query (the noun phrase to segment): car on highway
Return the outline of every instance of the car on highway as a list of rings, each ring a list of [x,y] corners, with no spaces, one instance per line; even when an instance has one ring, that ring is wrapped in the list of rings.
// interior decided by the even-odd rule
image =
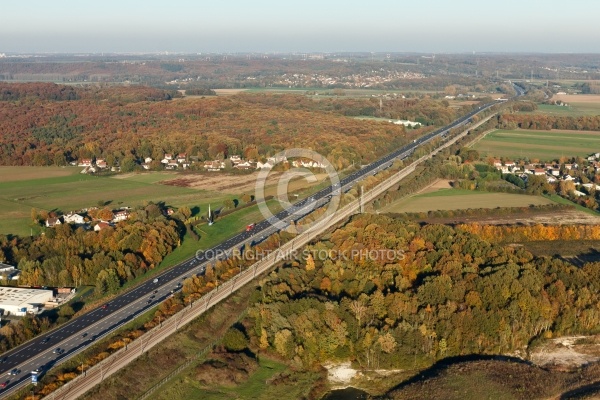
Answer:
[[[157,293],[158,291],[159,290],[155,290],[154,293]]]
[[[104,304],[101,308],[103,309],[107,309],[108,305],[109,304]]]
[[[0,383],[0,388],[4,389],[5,388],[6,388],[9,382],[10,381],[7,381]]]
[[[20,372],[21,371],[17,368],[15,368],[9,372],[9,375],[13,375],[14,376],[19,374]]]
[[[156,277],[153,281],[153,283],[158,283],[159,279],[157,278]]]
[[[88,336],[88,335],[87,331],[86,333],[83,333],[81,337],[84,338]]]
[[[61,349],[59,348],[57,348],[53,350],[53,354],[60,354]]]
[[[43,339],[41,343],[44,344],[50,341],[51,337],[47,337]]]
[[[153,300],[149,299],[147,301],[148,304],[152,303],[152,301]]]

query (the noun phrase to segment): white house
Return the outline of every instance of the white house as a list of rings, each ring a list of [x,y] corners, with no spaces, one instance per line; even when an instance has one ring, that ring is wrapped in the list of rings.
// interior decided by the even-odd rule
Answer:
[[[98,224],[94,226],[94,231],[96,231],[97,232],[109,227],[110,227],[110,224],[105,222],[99,222]]]
[[[262,162],[258,161],[256,165],[256,168],[259,169],[272,169],[273,167],[273,165],[268,161],[263,164]]]
[[[248,161],[244,161],[242,162],[238,162],[235,166],[235,168],[240,169],[244,169],[244,170],[252,168],[252,164]]]
[[[116,212],[115,211],[112,221],[114,222],[118,222],[123,221],[128,219],[130,214],[128,210],[121,210]]]
[[[173,160],[170,160],[166,166],[166,169],[177,169],[178,165],[177,161]]]
[[[144,160],[145,163],[148,164],[152,162],[154,160],[150,157],[146,157]]]
[[[96,162],[96,166],[99,168],[107,168],[107,164],[105,160],[103,159],[97,159]]]
[[[88,167],[92,165],[92,159],[84,158],[79,162],[78,166],[83,167]]]
[[[53,227],[57,225],[61,225],[62,223],[59,218],[48,218],[46,221],[46,226],[49,227]]]
[[[65,223],[76,224],[84,224],[85,222],[84,217],[76,213],[70,213],[66,215],[65,214],[64,219]]]
[[[187,160],[187,156],[186,153],[179,153],[177,157],[177,162],[179,163],[183,163]]]

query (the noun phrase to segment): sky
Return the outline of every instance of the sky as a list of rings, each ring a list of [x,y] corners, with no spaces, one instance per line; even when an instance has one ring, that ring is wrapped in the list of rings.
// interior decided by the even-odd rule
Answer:
[[[500,1],[448,0],[344,0],[194,0],[101,0],[3,0],[0,9],[0,52],[37,53],[50,52],[70,53],[87,52],[181,52],[186,53],[241,52],[419,52],[425,53],[496,52],[600,53],[600,2],[596,0],[504,0]]]

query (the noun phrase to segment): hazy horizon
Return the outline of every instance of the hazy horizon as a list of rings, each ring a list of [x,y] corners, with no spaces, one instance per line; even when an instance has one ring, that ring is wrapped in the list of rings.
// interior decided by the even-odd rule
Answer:
[[[285,53],[298,52],[407,52],[432,53],[600,53],[600,26],[596,20],[598,6],[591,0],[576,0],[568,2],[532,0],[527,2],[508,0],[499,4],[485,4],[471,0],[460,0],[451,3],[441,0],[422,0],[418,3],[402,5],[386,0],[370,5],[349,1],[331,0],[325,3],[312,0],[282,3],[271,0],[259,0],[252,2],[231,1],[203,5],[187,0],[175,0],[166,5],[154,0],[142,2],[108,0],[92,4],[60,4],[38,0],[3,4],[3,22],[0,26],[0,53],[155,53],[168,51],[176,53],[237,52]]]

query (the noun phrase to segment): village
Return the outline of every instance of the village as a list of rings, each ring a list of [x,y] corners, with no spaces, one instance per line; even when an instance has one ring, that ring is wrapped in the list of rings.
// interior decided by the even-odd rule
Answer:
[[[246,160],[238,155],[232,155],[227,158],[205,161],[199,161],[199,157],[195,156],[189,156],[185,153],[173,154],[166,152],[160,162],[160,169],[169,170],[185,170],[192,169],[198,171],[202,171],[215,172],[229,170],[246,170],[271,169],[280,163],[285,164],[290,164],[286,156],[270,157],[263,161],[258,161],[250,159]],[[79,162],[75,161],[70,164],[74,166],[83,167],[82,174],[92,174],[105,171],[116,172],[121,172],[120,166],[109,166],[104,158],[83,158]],[[301,168],[314,168],[321,169],[325,168],[325,164],[317,161],[296,159],[291,162],[292,167]],[[143,163],[139,164],[143,170],[157,170],[156,165],[151,157],[145,157]],[[405,122],[412,123],[410,120]]]
[[[76,211],[72,211],[62,215],[58,215],[51,211],[45,221],[45,227],[52,228],[64,224],[69,224],[86,229],[92,229],[97,232],[114,225],[122,221],[129,219],[131,207],[122,207],[116,210],[111,210],[107,208],[91,207]],[[168,211],[173,212],[170,208]]]
[[[503,174],[512,174],[517,176],[521,179],[526,182],[530,176],[542,176],[546,178],[547,183],[566,188],[565,192],[576,197],[593,196],[596,191],[600,190],[600,185],[597,184],[597,177],[600,173],[600,152],[589,155],[583,159],[572,159],[570,163],[565,162],[561,163],[557,160],[548,163],[540,162],[529,162],[526,160],[520,160],[514,161],[506,159],[494,159],[490,160],[491,164]]]

